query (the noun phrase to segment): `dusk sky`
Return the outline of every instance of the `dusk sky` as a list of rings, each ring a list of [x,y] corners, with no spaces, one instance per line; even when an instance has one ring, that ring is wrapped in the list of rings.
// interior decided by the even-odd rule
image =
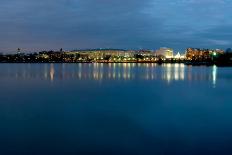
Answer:
[[[18,47],[25,51],[55,50],[61,48],[68,50],[90,48],[115,48],[138,49],[142,48],[147,49],[156,49],[160,47],[170,47],[178,51],[182,51],[188,47],[213,48],[223,48],[232,47],[232,16],[231,12],[232,0],[0,0],[0,52],[15,52]]]

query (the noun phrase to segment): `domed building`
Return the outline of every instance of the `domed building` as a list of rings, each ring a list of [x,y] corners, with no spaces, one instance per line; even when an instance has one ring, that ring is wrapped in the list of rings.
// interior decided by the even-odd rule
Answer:
[[[167,48],[163,47],[165,48],[160,48],[160,49],[156,51],[156,56],[159,57],[165,57],[167,59],[172,59],[173,57],[173,49],[169,48]]]

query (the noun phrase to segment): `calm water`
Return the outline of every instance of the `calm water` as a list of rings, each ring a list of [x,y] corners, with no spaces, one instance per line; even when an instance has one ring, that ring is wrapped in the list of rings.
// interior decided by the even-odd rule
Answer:
[[[95,154],[99,155],[122,154],[184,155],[203,154],[232,154],[232,68],[202,67],[192,67],[179,64],[168,64],[160,66],[153,64],[0,64],[0,154],[35,154],[39,155],[54,154]]]

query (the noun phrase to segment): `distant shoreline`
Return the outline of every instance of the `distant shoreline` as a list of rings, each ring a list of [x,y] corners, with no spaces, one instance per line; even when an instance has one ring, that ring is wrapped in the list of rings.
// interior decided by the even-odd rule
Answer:
[[[187,48],[185,55],[182,55],[178,52],[175,56],[172,49],[168,48],[161,48],[156,51],[150,51],[144,50],[136,51],[114,50],[106,49],[86,51],[64,51],[61,48],[60,51],[44,51],[37,53],[31,53],[29,54],[21,53],[21,49],[18,49],[17,54],[0,54],[0,63],[103,63],[107,64],[114,63],[143,63],[164,64],[168,63],[171,64],[177,64],[182,63],[186,65],[199,66],[211,66],[215,65],[220,66],[232,66],[232,53],[229,49],[225,52],[221,50],[215,50],[192,48]]]

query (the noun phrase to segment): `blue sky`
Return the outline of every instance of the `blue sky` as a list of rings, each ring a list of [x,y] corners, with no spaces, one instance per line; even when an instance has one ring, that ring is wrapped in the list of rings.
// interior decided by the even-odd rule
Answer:
[[[134,0],[0,0],[0,51],[7,52],[14,52],[18,47],[25,51],[37,51],[63,48],[67,50],[89,48],[117,48],[138,49],[142,48],[149,49],[156,49],[160,47],[169,47],[173,48],[177,51],[182,51],[188,47],[213,48],[223,48],[232,47],[231,35],[232,37],[232,15],[231,13],[232,1],[228,0]]]

